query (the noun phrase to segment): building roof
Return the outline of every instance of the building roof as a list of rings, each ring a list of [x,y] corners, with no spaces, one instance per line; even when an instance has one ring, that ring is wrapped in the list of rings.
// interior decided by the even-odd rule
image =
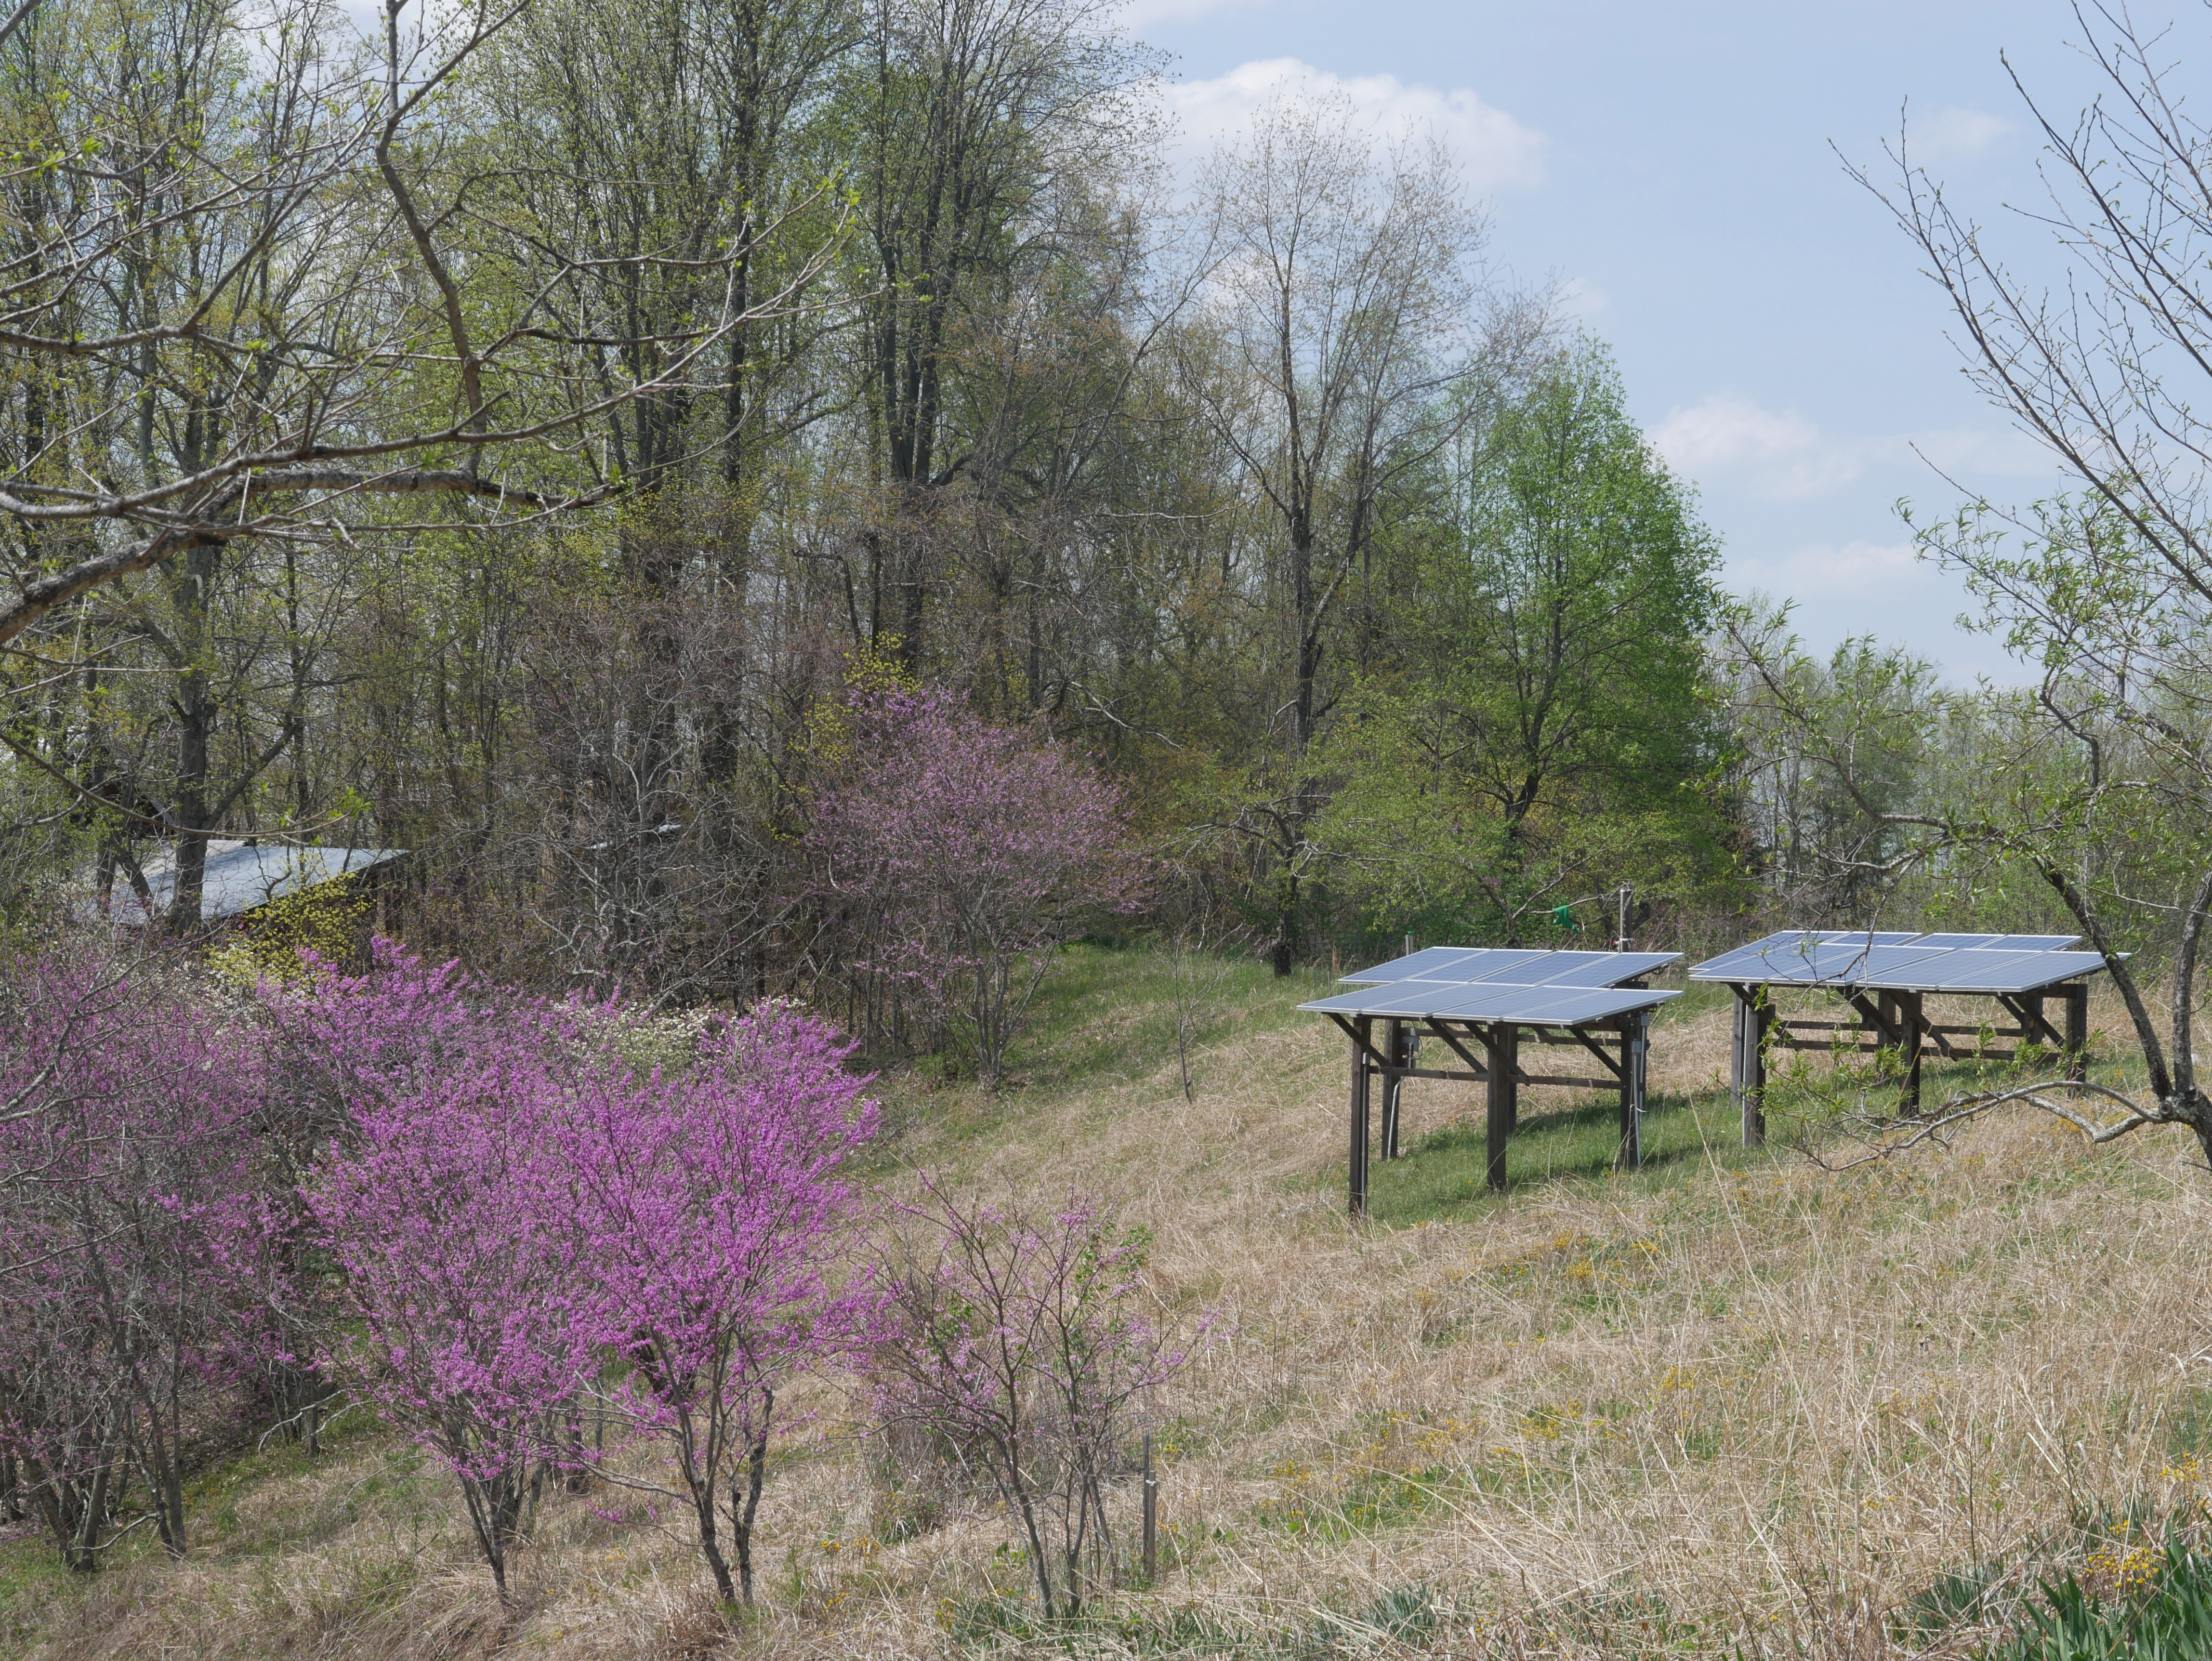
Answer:
[[[208,843],[201,903],[203,922],[236,916],[270,902],[403,856],[408,850],[381,849],[338,849],[211,839]],[[157,913],[166,912],[175,887],[174,852],[167,852],[143,867]]]

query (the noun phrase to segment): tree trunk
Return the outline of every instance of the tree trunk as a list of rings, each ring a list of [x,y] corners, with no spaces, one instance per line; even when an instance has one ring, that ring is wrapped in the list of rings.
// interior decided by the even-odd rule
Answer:
[[[759,1436],[754,1443],[746,1463],[744,1491],[740,1503],[736,1472],[732,1476],[732,1528],[743,1602],[749,1608],[754,1602],[754,1575],[752,1549],[756,1518],[763,1488],[769,1429],[774,1401],[773,1390],[763,1390],[763,1413]]]

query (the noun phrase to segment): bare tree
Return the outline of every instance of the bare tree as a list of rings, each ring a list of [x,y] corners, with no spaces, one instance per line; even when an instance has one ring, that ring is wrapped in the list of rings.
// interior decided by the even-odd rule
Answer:
[[[1484,365],[1475,265],[1484,224],[1465,204],[1455,164],[1440,142],[1419,137],[1379,149],[1364,137],[1348,99],[1300,88],[1284,92],[1255,115],[1248,137],[1216,153],[1200,180],[1212,212],[1206,346],[1185,359],[1193,392],[1252,487],[1273,528],[1274,583],[1289,682],[1274,718],[1286,776],[1224,826],[1275,865],[1275,969],[1285,974],[1297,958],[1308,826],[1321,806],[1318,790],[1300,764],[1332,701],[1321,679],[1329,630],[1354,575],[1371,555],[1385,499],[1446,448],[1478,406],[1455,395]],[[1524,341],[1543,332],[1542,307],[1512,307],[1497,341]]]
[[[1830,749],[1827,758],[1866,810],[1917,833],[1899,861],[1978,847],[2036,873],[2105,958],[2148,1065],[2144,1095],[2106,1101],[2119,1116],[2094,1130],[2100,1141],[2154,1123],[2185,1123],[2212,1157],[2212,1101],[2197,1080],[2193,1028],[2199,951],[2212,896],[2212,660],[2204,624],[2212,619],[2212,428],[2201,411],[2212,364],[2212,202],[2204,175],[2212,131],[2190,112],[2167,33],[2144,35],[2124,9],[2093,2],[2075,7],[2085,54],[2104,76],[2106,95],[2071,121],[2052,114],[2014,76],[2044,143],[2049,202],[2024,221],[2052,238],[2069,275],[2061,295],[2021,277],[1898,141],[1888,181],[1852,171],[1894,214],[1953,307],[1965,367],[1978,386],[2079,482],[2074,493],[2011,512],[1977,502],[1950,520],[1917,526],[1923,552],[1959,569],[1984,605],[1982,621],[2036,672],[2027,697],[1989,700],[1990,750],[1954,794],[1897,813],[1857,784],[1853,757]],[[2123,947],[2146,936],[2172,948],[2165,1023]],[[2051,1104],[2070,1087],[2062,1081],[2019,1096]],[[1954,1106],[1978,1112],[2011,1095]]]
[[[910,669],[920,662],[939,514],[948,490],[971,465],[970,452],[946,453],[948,400],[961,315],[1053,221],[1040,207],[1054,174],[1102,150],[1121,131],[1118,90],[1135,77],[1138,65],[1106,26],[1107,9],[1094,0],[872,0],[868,18],[870,78],[863,111],[872,277],[862,367],[872,451],[889,501],[867,534],[870,628],[873,640],[896,639],[897,659]]]
[[[612,411],[672,392],[717,364],[734,329],[798,304],[832,247],[767,294],[738,292],[744,244],[647,243],[611,253],[579,246],[570,225],[503,208],[503,173],[471,131],[465,74],[522,9],[489,1],[416,17],[403,0],[387,0],[374,52],[325,0],[291,0],[272,18],[249,16],[225,0],[165,0],[117,14],[50,4],[8,41],[0,76],[35,143],[0,179],[10,243],[0,255],[0,346],[13,387],[0,414],[0,512],[16,531],[0,646],[72,599],[153,568],[165,570],[180,745],[165,829],[182,835],[175,916],[198,918],[202,841],[222,816],[206,756],[219,705],[210,684],[208,619],[228,549],[252,539],[302,546],[427,528],[380,502],[438,499],[428,526],[509,526],[616,495],[628,478],[587,435]],[[696,292],[683,317],[635,320],[598,303],[605,286],[680,269]],[[292,721],[267,735],[271,760],[299,733]]]

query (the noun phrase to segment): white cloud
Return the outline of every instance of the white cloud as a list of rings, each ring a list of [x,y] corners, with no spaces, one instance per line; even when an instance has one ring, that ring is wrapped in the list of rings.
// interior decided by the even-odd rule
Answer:
[[[1183,145],[1201,149],[1244,130],[1255,111],[1280,91],[1340,95],[1349,100],[1358,122],[1375,137],[1395,140],[1425,131],[1446,143],[1474,190],[1532,186],[1540,181],[1542,136],[1462,87],[1445,91],[1400,81],[1389,74],[1343,77],[1291,58],[1251,61],[1212,79],[1167,84],[1162,90],[1168,107],[1178,119]]]
[[[1778,571],[1784,575],[1792,595],[1832,592],[1863,592],[1868,585],[1893,583],[1921,574],[1916,550],[1911,543],[1881,544],[1855,539],[1839,545],[1814,545],[1796,551],[1779,562]]]
[[[1946,475],[1976,473],[2006,478],[2049,478],[2056,465],[2053,453],[2041,441],[2017,430],[1992,431],[1963,429],[1925,431],[1900,441]]]
[[[1801,613],[1798,625],[1810,636],[1821,636],[1830,645],[1847,633],[1869,632],[1887,635],[1898,632],[1899,603],[1912,610],[1942,593],[1938,605],[1948,604],[1949,584],[1939,570],[1919,561],[1911,543],[1880,543],[1861,540],[1805,545],[1780,556],[1762,557],[1737,555],[1729,558],[1726,580],[1738,593],[1754,589],[1815,608]],[[1955,606],[1941,613],[1947,623]]]
[[[1971,107],[1943,106],[1925,116],[1908,116],[1905,130],[1909,159],[1915,163],[1960,161],[1986,154],[2015,130],[2014,123],[1994,114]]]
[[[1673,469],[1701,481],[1715,474],[1740,476],[1757,495],[1784,499],[1802,499],[1827,495],[1853,482],[1863,470],[1863,459],[1851,447],[1828,441],[1813,423],[1792,413],[1775,413],[1737,395],[1719,393],[1697,405],[1675,409],[1645,436]]]
[[[1895,469],[1900,479],[1927,479],[1929,466],[1948,478],[2045,478],[2052,472],[2051,457],[2035,440],[2013,431],[1962,429],[1875,435],[1832,436],[1796,413],[1772,411],[1738,394],[1721,392],[1695,405],[1675,408],[1645,436],[1671,468],[1702,484],[1722,484],[1769,500],[1808,500],[1828,496],[1857,481],[1871,469]]]

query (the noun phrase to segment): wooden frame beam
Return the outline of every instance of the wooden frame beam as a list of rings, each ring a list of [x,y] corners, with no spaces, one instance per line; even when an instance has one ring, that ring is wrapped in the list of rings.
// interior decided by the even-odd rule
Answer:
[[[1602,1026],[1523,1026],[1521,1023],[1427,1018],[1328,1015],[1352,1043],[1348,1192],[1349,1212],[1356,1219],[1366,1214],[1375,1130],[1381,1130],[1380,1157],[1400,1158],[1401,1081],[1411,1077],[1484,1085],[1488,1152],[1487,1183],[1493,1193],[1505,1190],[1506,1145],[1517,1127],[1519,1088],[1525,1085],[1617,1092],[1621,1103],[1621,1144],[1617,1163],[1632,1169],[1642,1163],[1641,1119],[1645,1112],[1650,1011],[1610,1018]],[[1606,1074],[1595,1077],[1528,1074],[1519,1066],[1519,1046],[1526,1041],[1583,1049],[1599,1058]],[[1467,1069],[1414,1066],[1414,1038],[1422,1028],[1439,1038]],[[1374,1125],[1374,1080],[1384,1081],[1380,1127]],[[1375,1043],[1376,1021],[1385,1024],[1381,1048]]]
[[[1942,995],[1990,998],[2021,1024],[2016,1027],[1964,1025],[1927,1019],[1924,990],[1881,990],[1871,1003],[1865,990],[1840,986],[1799,989],[1826,991],[1848,1005],[1863,1019],[1857,1023],[1779,1017],[1771,1010],[1771,983],[1729,982],[1735,1000],[1732,1024],[1731,1089],[1743,1113],[1743,1137],[1747,1147],[1764,1139],[1765,1052],[1771,1048],[1807,1051],[1895,1052],[1902,1065],[1899,1110],[1916,1109],[1920,1104],[1923,1063],[1929,1042],[1945,1060],[2014,1060],[2033,1043],[2054,1040],[2066,1058],[2068,1078],[2085,1080],[2089,984],[2084,977],[2028,991],[1939,994]],[[1979,1037],[1983,1034],[2015,1044],[2010,1050],[1952,1043],[1953,1037]],[[2064,1003],[2065,1031],[2063,1037],[2045,1012],[2052,997]],[[1799,1033],[1863,1033],[1873,1027],[1872,1040],[1802,1037]]]

